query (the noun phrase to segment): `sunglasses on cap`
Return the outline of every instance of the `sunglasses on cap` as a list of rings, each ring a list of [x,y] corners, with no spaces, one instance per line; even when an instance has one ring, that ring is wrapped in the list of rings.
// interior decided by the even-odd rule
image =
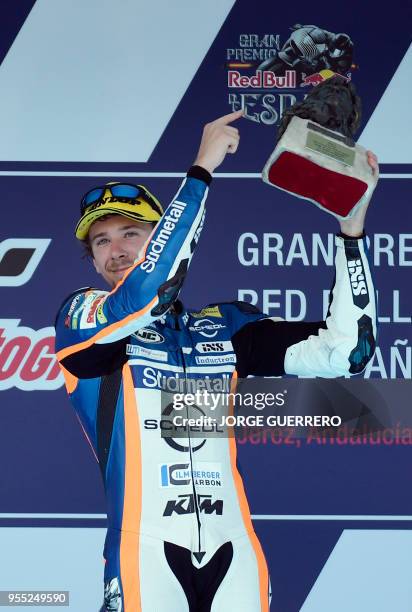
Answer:
[[[114,184],[110,184],[94,188],[86,193],[82,198],[80,208],[82,217],[89,208],[96,207],[101,201],[106,191],[110,192],[113,198],[119,201],[125,201],[131,203],[138,198],[142,198],[144,200],[161,216],[163,211],[159,203],[142,185],[136,185],[124,183],[118,183]]]

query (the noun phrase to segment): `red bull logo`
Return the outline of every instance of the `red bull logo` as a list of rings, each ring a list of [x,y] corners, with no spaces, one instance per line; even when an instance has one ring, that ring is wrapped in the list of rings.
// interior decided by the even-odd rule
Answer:
[[[277,75],[271,71],[257,71],[255,75],[251,76],[243,75],[238,71],[234,70],[228,70],[228,87],[246,89],[250,88],[269,89],[291,89],[296,88],[297,84],[296,77],[296,71],[292,70],[287,70],[284,75]]]
[[[55,356],[55,332],[53,327],[46,327],[36,331],[27,327],[19,326],[20,319],[5,319],[0,321],[0,391],[15,387],[24,391],[43,390],[54,390],[61,387],[65,383]]]
[[[327,69],[305,76],[302,80],[300,86],[302,87],[310,85],[315,86],[334,76],[339,76],[346,81],[350,81],[350,76],[345,76],[339,73],[336,73],[328,69]]]

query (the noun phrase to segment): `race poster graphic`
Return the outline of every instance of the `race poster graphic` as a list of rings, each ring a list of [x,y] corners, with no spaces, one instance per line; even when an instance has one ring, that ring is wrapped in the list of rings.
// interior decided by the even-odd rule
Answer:
[[[381,175],[366,216],[365,237],[378,305],[378,331],[374,355],[357,379],[337,379],[333,392],[321,378],[307,392],[306,379],[285,378],[280,393],[293,387],[297,406],[342,406],[355,396],[361,417],[377,418],[377,427],[353,434],[347,425],[337,436],[294,436],[288,430],[244,428],[237,438],[237,454],[254,526],[268,563],[272,589],[271,612],[385,612],[411,609],[409,555],[412,525],[409,457],[412,438],[407,415],[412,374],[411,291],[412,241],[410,195],[412,161],[408,134],[412,60],[408,7],[400,0],[378,7],[351,1],[342,9],[329,3],[278,5],[266,0],[253,7],[244,0],[215,0],[206,8],[198,2],[123,3],[76,0],[72,3],[27,0],[0,8],[0,99],[0,174],[2,221],[0,235],[0,410],[1,418],[0,591],[48,590],[69,594],[73,610],[98,610],[103,601],[101,557],[106,526],[105,495],[98,464],[86,433],[70,403],[55,353],[55,318],[62,302],[72,299],[66,329],[74,331],[86,309],[86,325],[105,324],[103,291],[110,291],[75,234],[82,194],[113,181],[145,185],[166,208],[196,157],[204,124],[241,108],[239,149],[214,172],[205,212],[192,243],[196,250],[179,297],[194,318],[196,367],[226,368],[235,365],[231,347],[214,334],[221,331],[219,304],[241,301],[278,321],[319,322],[327,318],[330,292],[334,285],[336,219],[303,200],[264,184],[261,171],[274,147],[281,114],[334,74],[354,84],[362,102],[361,126],[354,139],[378,156]],[[204,485],[202,519],[215,509],[224,512],[217,490],[228,482],[220,460],[210,460],[190,475],[185,458],[179,464],[159,457],[152,477],[155,489],[169,492],[167,511],[175,516],[182,508],[189,515],[198,500],[188,492],[181,504],[177,495],[188,480]],[[167,355],[159,333],[146,324],[125,347],[130,359],[166,363]],[[349,263],[349,273],[360,278],[364,271],[357,263]],[[150,371],[146,379],[155,385],[160,373]],[[80,288],[90,302],[75,301]]]

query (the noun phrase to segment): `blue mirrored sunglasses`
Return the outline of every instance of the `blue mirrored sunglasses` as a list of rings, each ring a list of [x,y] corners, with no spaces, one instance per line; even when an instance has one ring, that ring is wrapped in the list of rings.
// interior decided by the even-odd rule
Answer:
[[[106,185],[97,187],[87,192],[83,197],[81,201],[80,210],[82,215],[86,212],[88,208],[93,206],[100,202],[107,189],[116,200],[125,200],[131,202],[139,197],[143,198],[160,216],[164,213],[157,201],[155,201],[153,197],[143,186],[124,183],[118,183],[120,184]]]

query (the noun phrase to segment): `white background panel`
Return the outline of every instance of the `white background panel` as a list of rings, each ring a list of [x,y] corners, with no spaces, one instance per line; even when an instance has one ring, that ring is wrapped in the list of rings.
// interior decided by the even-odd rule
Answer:
[[[410,46],[368,122],[359,139],[360,144],[374,151],[377,155],[381,164],[412,164],[411,136],[412,135],[410,114],[411,98],[412,52],[412,46]]]
[[[235,0],[208,0],[207,5],[199,0],[190,0],[146,2],[142,0],[37,0],[37,1],[0,68],[0,161],[21,161],[146,162],[214,39]]]
[[[104,566],[102,554],[106,529],[96,528],[0,528],[0,590],[56,590],[70,591],[70,606],[38,606],[34,607],[20,606],[12,606],[12,611],[25,612],[29,609],[38,610],[70,610],[74,612],[98,612],[103,602],[103,578]]]
[[[412,534],[411,530],[345,530],[337,543],[304,604],[300,612],[373,612],[410,612],[412,608],[412,566],[411,562]]]

